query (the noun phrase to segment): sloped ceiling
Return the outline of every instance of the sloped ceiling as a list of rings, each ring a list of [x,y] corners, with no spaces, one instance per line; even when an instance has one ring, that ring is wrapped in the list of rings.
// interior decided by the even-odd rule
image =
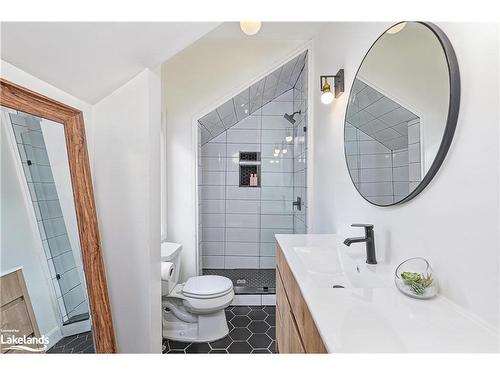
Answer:
[[[205,144],[231,127],[263,106],[294,87],[301,72],[305,66],[307,51],[305,51],[269,74],[217,108],[201,118],[198,121],[201,132],[201,143]]]
[[[2,22],[1,27],[1,59],[90,104],[94,104],[128,81],[145,68],[154,68],[216,27],[219,23],[209,22],[24,22]]]
[[[347,122],[381,143],[388,148],[392,150],[402,149],[408,147],[408,122],[414,120],[419,119],[417,115],[402,106],[395,101],[385,96],[374,88],[356,77],[352,90],[347,111]]]

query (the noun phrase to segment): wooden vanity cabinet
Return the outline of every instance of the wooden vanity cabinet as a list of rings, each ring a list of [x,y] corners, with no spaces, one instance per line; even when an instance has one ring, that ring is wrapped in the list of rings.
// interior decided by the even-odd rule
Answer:
[[[327,353],[326,349],[302,295],[299,287],[291,271],[278,243],[276,249],[277,268],[276,277],[276,347],[277,353]]]

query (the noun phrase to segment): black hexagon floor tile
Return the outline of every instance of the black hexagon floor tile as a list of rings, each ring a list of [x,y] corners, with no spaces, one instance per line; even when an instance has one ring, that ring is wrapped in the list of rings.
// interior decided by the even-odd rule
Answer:
[[[189,342],[179,342],[181,341],[168,340],[168,346],[169,350],[183,350],[187,348],[190,344]]]
[[[252,321],[248,326],[247,328],[253,333],[266,333],[270,327],[266,322],[262,321]]]
[[[233,342],[228,348],[228,353],[239,354],[247,354],[251,353],[252,349],[252,347],[246,341],[243,341],[239,342]]]
[[[263,312],[264,310],[267,314],[271,315],[275,315],[276,314],[276,310],[275,306],[271,306],[269,305],[267,306],[263,306]]]
[[[198,353],[221,354],[245,353],[246,354],[267,354],[275,352],[275,311],[274,306],[232,306],[227,308],[225,312],[228,325],[230,331],[228,336],[216,341],[208,343],[185,343],[177,341],[163,340],[163,352],[169,354],[183,354]]]
[[[251,310],[253,311],[249,312],[247,316],[252,320],[264,320],[269,315],[262,310]]]
[[[276,334],[276,327],[274,326],[272,327],[270,327],[266,333],[267,333],[269,337],[274,338],[275,338]]]
[[[235,327],[245,327],[252,321],[246,316],[235,316],[235,317],[231,319],[231,324]]]
[[[276,322],[275,324],[276,320],[275,315],[269,315],[265,320],[265,322],[271,326],[275,326]]]
[[[232,313],[235,315],[247,315],[251,310],[249,306],[234,306],[232,309]]]
[[[231,310],[227,310],[225,311],[226,319],[227,321],[231,320],[235,315],[234,314]]]
[[[236,328],[232,330],[229,334],[229,337],[234,341],[246,341],[251,335],[252,334],[247,328],[243,327],[244,328]]]
[[[250,353],[253,354],[271,354],[271,352],[267,349],[255,349]]]
[[[275,352],[276,354],[276,342],[277,341],[273,340],[272,341],[268,348],[269,351],[274,354]]]
[[[191,354],[205,354],[209,353],[211,349],[208,343],[192,343],[185,349],[186,353]]]
[[[53,353],[70,354],[88,354],[95,353],[93,338],[91,330],[83,333],[65,337],[60,340],[52,347],[46,352],[49,354]]]
[[[229,335],[221,339],[210,343],[211,348],[215,350],[216,349],[226,349],[233,341]]]
[[[272,342],[272,339],[270,338],[265,334],[254,334],[248,339],[248,343],[255,349],[267,349]]]

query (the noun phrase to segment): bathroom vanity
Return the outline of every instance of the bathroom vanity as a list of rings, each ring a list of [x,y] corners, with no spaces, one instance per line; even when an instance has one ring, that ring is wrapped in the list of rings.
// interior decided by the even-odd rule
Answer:
[[[289,267],[287,261],[279,244],[277,244],[276,251],[277,266],[276,279],[276,292],[277,296],[276,301],[276,349],[278,353],[327,353],[326,349],[305,301],[301,293],[300,288]]]
[[[400,352],[499,352],[499,336],[497,331],[457,305],[441,295],[429,300],[419,300],[407,297],[396,289],[393,278],[395,266],[381,261],[375,265],[366,264],[366,255],[362,245],[348,247],[342,244],[342,238],[335,235],[276,235],[277,242],[276,251],[278,273],[276,277],[277,295],[276,327],[277,347],[278,353]]]

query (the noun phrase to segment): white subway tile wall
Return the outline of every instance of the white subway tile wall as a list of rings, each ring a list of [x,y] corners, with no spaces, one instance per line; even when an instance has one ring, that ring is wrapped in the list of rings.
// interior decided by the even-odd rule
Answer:
[[[367,199],[376,204],[387,205],[398,201],[406,197],[418,184],[421,180],[420,120],[417,118],[404,124],[408,137],[407,147],[392,150],[381,143],[380,137],[376,140],[347,121],[345,131],[345,149],[347,162],[351,176],[357,188]]]
[[[306,206],[296,215],[291,203],[300,195],[306,203],[306,123],[307,75],[303,70],[298,79],[296,88],[289,90],[250,115],[245,117],[224,132],[203,145],[203,131],[200,132],[198,169],[200,241],[202,267],[219,269],[248,268],[275,268],[275,233],[294,233],[294,226],[299,234],[307,231],[305,215]],[[261,187],[239,187],[239,152],[260,152],[262,161],[260,179]],[[301,115],[294,116],[297,121],[295,126],[282,117],[286,113],[290,114],[301,109]],[[279,156],[275,156],[275,149],[279,149]]]
[[[347,118],[345,132],[345,147],[347,163],[353,181],[360,192],[371,202],[385,205],[393,203],[402,199],[417,186],[422,177],[420,134],[420,118],[397,102],[385,96],[374,88],[359,79],[355,79],[351,93],[350,101],[347,110]]]

